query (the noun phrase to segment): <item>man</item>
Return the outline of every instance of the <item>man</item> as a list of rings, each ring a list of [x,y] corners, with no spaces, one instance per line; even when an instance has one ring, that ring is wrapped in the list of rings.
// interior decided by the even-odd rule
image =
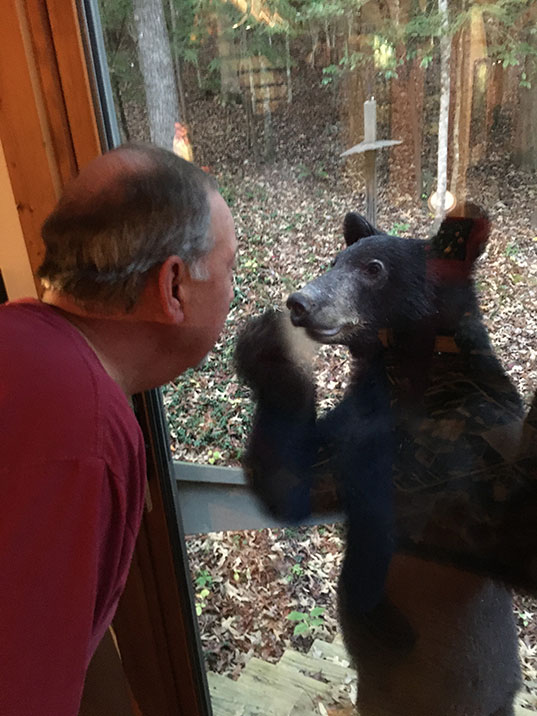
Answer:
[[[147,145],[125,145],[91,162],[70,185],[42,229],[46,252],[39,274],[46,288],[42,301],[22,300],[0,307],[0,428],[2,451],[0,466],[0,585],[0,715],[5,716],[74,716],[78,711],[86,669],[95,649],[111,621],[125,582],[142,513],[145,471],[143,440],[126,396],[163,384],[199,362],[216,342],[230,306],[236,241],[232,217],[213,180],[199,169],[169,152]]]

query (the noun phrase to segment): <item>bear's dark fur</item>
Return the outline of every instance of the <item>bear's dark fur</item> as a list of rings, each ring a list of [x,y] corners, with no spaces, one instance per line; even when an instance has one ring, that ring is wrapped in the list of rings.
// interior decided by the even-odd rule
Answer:
[[[319,420],[316,415],[315,389],[308,362],[297,359],[287,337],[286,316],[271,311],[250,322],[238,339],[236,357],[238,373],[252,388],[258,405],[244,464],[253,488],[270,511],[285,520],[298,520],[327,504],[326,493],[318,486],[333,482],[347,519],[347,541],[339,588],[340,616],[345,641],[359,671],[359,704],[362,714],[437,714],[510,714],[519,679],[516,638],[510,594],[504,582],[535,589],[537,576],[535,420],[529,418],[524,427],[520,398],[492,351],[475,295],[471,269],[488,241],[489,219],[469,204],[464,216],[448,217],[431,241],[404,239],[380,233],[358,214],[348,214],[343,225],[347,248],[337,256],[330,270],[287,299],[292,322],[319,343],[347,345],[354,361],[353,381],[340,405]]]

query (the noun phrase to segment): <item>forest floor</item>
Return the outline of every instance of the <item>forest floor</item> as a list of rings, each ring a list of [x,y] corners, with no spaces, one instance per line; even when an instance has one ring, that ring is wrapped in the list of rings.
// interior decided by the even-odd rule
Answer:
[[[208,166],[215,175],[235,217],[239,246],[234,301],[224,333],[202,370],[190,371],[163,390],[175,459],[223,465],[237,465],[251,424],[252,408],[249,395],[233,373],[232,356],[235,336],[247,318],[271,306],[282,306],[286,296],[326,268],[335,252],[342,248],[341,225],[347,210],[364,211],[365,204],[360,160],[341,160],[339,154],[346,149],[345,130],[331,92],[315,81],[297,86],[292,104],[273,115],[274,160],[263,163],[252,160],[242,106],[194,93],[189,98],[189,126],[197,163]],[[306,650],[314,636],[332,636],[336,630],[335,590],[342,551],[342,527],[327,525],[323,527],[218,533],[188,538],[187,545],[195,588],[202,642],[209,670],[236,676],[251,655],[276,662],[287,645]],[[537,225],[535,176],[517,170],[499,152],[472,169],[468,177],[469,197],[489,211],[493,228],[487,248],[477,264],[476,281],[482,311],[498,356],[527,403],[537,387]],[[378,227],[392,234],[427,238],[433,221],[425,203],[398,193],[397,178],[389,176],[386,154],[379,161]],[[528,689],[526,705],[537,710],[537,602],[522,596],[515,598],[524,681]],[[315,363],[321,410],[331,407],[344,392],[349,366],[343,349],[322,349]],[[320,625],[314,627],[312,610],[324,606]],[[304,614],[299,622],[287,618],[294,610]],[[292,635],[297,622],[303,624],[303,635]],[[262,119],[255,126],[261,139]]]

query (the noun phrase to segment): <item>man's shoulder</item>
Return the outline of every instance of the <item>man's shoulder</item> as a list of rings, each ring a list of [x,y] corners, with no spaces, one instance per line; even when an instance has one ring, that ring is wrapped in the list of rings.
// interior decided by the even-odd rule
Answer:
[[[23,367],[28,363],[34,364],[33,367],[46,366],[46,361],[51,360],[58,364],[72,362],[74,358],[84,359],[83,347],[86,343],[76,329],[50,306],[34,299],[25,299],[0,305],[0,358],[5,368],[15,371]]]
[[[77,330],[50,307],[35,301],[22,301],[0,307],[0,397],[2,431],[10,438],[12,446],[35,454],[63,457],[90,455],[107,457],[106,453],[110,446],[109,432],[113,428],[113,439],[120,445],[131,445],[139,440],[137,424],[126,398],[104,370],[97,357]]]

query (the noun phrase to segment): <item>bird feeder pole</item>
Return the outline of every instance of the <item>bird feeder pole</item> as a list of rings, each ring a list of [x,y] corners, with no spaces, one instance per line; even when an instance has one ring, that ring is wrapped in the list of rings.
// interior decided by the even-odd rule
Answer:
[[[366,219],[374,226],[376,225],[377,199],[376,156],[376,152],[382,148],[400,144],[402,140],[377,140],[376,135],[376,102],[373,96],[371,99],[364,102],[364,140],[358,144],[341,154],[342,157],[357,153],[364,153],[365,164],[364,169],[366,193]]]
[[[376,226],[377,204],[377,186],[376,163],[376,149],[365,151],[364,157],[365,163],[366,206],[366,217],[373,226]],[[364,102],[364,143],[375,144],[376,140],[376,101],[372,99]]]

